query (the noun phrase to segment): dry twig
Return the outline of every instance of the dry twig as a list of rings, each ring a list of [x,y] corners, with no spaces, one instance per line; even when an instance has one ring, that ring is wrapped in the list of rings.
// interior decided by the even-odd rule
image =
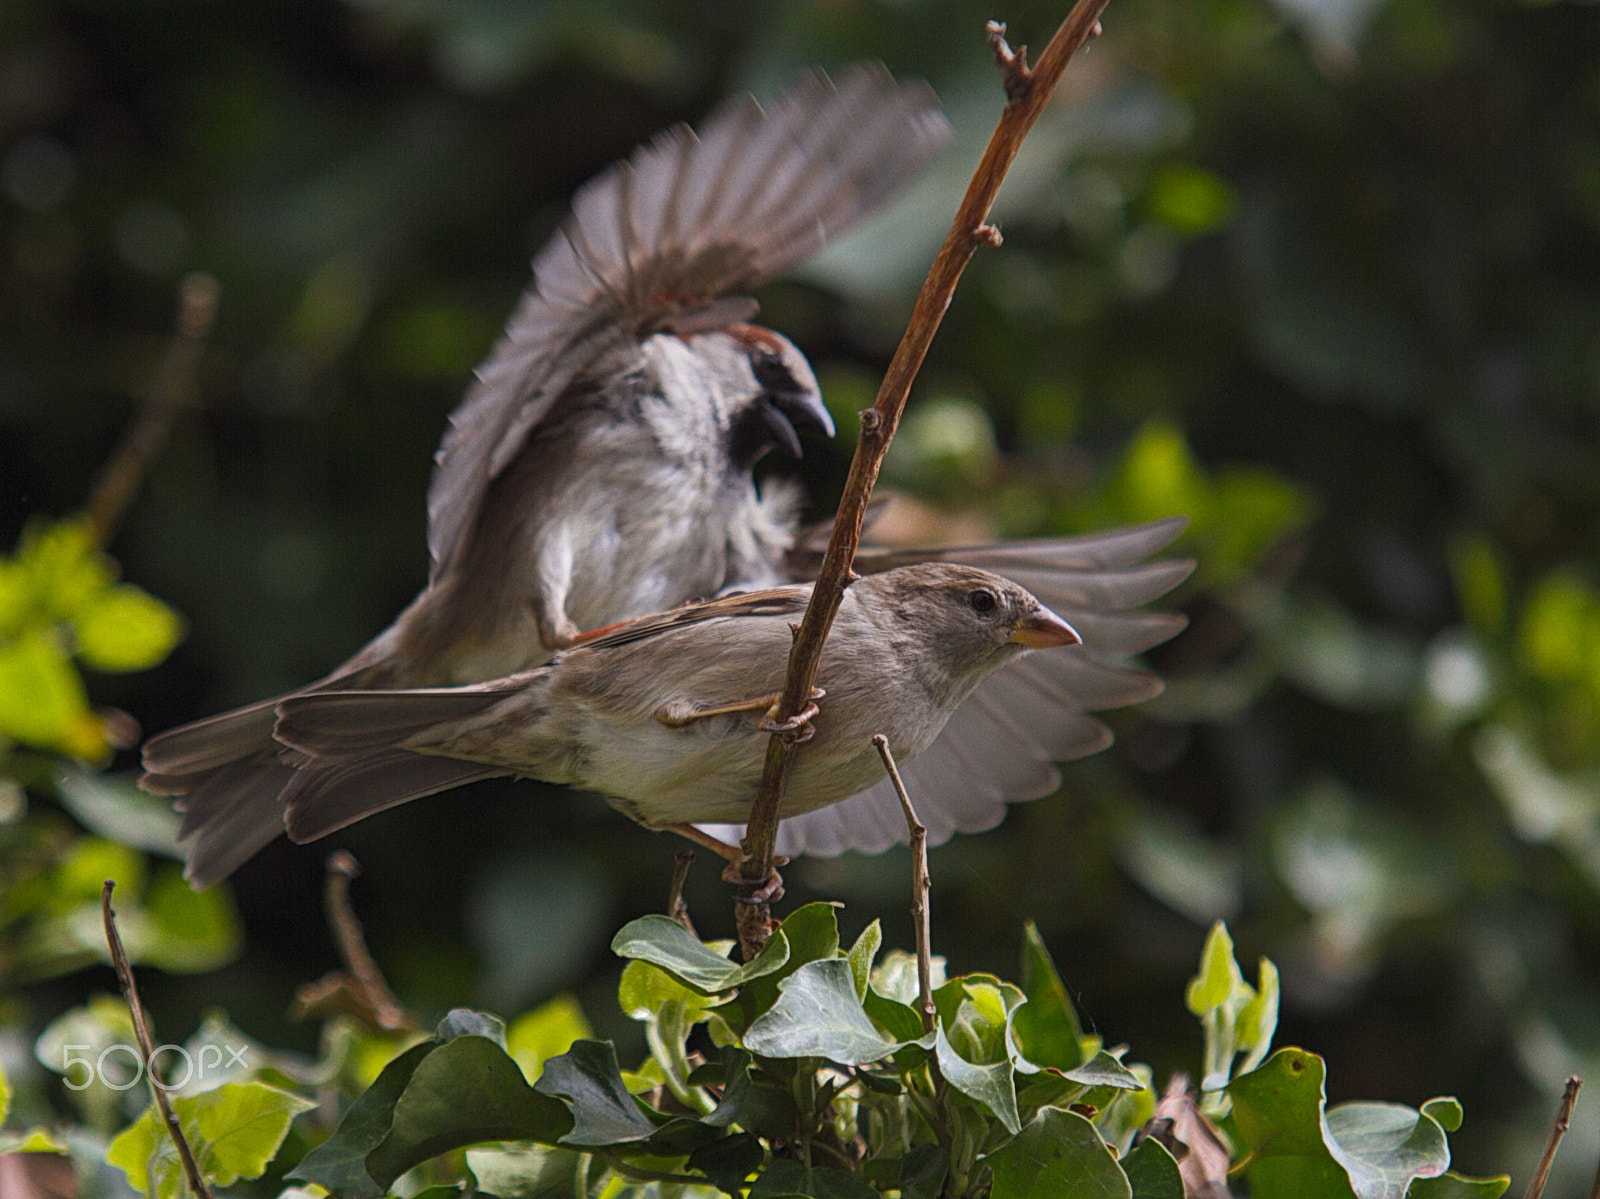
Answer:
[[[687,905],[683,897],[683,887],[696,853],[691,849],[683,849],[676,853],[675,867],[669,891],[667,914],[693,935],[697,935],[688,913]]]
[[[851,568],[872,490],[915,378],[966,265],[980,245],[999,245],[999,233],[986,221],[1001,184],[1026,135],[1044,109],[1073,54],[1099,30],[1099,17],[1108,0],[1078,0],[1032,69],[1004,43],[1004,27],[991,24],[988,35],[1002,69],[1008,101],[917,300],[910,320],[871,408],[861,413],[861,432],[817,582],[792,648],[785,687],[774,715],[779,724],[790,721],[805,707],[814,685],[823,645],[846,588],[855,576]],[[772,930],[768,904],[753,901],[771,874],[782,801],[797,745],[784,734],[775,734],[769,744],[761,786],[753,804],[739,862],[739,901],[735,905],[742,950],[747,960],[756,954]]]
[[[163,1083],[155,1073],[155,1045],[132,973],[131,964],[117,930],[111,899],[115,884],[113,880],[105,880],[102,893],[102,919],[108,947],[121,989],[129,1006],[133,1024],[154,1101],[178,1153],[190,1188],[196,1199],[212,1199],[212,1193],[200,1170]]]
[[[166,438],[179,409],[193,391],[200,357],[214,321],[218,295],[217,281],[209,274],[197,273],[187,276],[181,284],[174,330],[155,374],[142,411],[99,474],[83,512],[99,545],[107,546]]]
[[[1549,1136],[1537,1167],[1524,1193],[1524,1199],[1540,1199],[1548,1179],[1557,1150],[1569,1126],[1581,1082],[1576,1076],[1568,1076]]]
[[[313,1015],[324,1016],[339,1012],[352,1013],[374,1027],[386,1031],[416,1031],[420,1026],[414,1017],[403,1008],[387,984],[365,943],[363,928],[355,914],[349,895],[350,882],[361,873],[359,864],[349,852],[341,850],[329,855],[326,864],[325,907],[328,923],[345,967],[297,989],[291,1013],[297,1019]]]
[[[919,1009],[925,1033],[934,1031],[936,1015],[932,992],[930,896],[931,882],[927,853],[927,829],[918,819],[885,736],[876,733],[871,739],[882,760],[907,822],[913,861],[913,900],[911,909],[918,967]]]

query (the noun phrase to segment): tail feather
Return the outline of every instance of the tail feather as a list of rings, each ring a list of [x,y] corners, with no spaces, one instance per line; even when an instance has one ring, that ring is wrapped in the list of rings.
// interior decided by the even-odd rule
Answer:
[[[496,704],[517,687],[513,681],[526,679],[526,674],[493,683],[457,688],[437,688],[385,691],[336,691],[309,693],[288,697],[279,704],[274,735],[278,741],[314,759],[343,757],[399,742],[437,723],[473,716]]]
[[[334,760],[315,759],[298,769],[282,793],[287,831],[291,839],[301,844],[325,836],[361,819],[400,804],[473,781],[510,774],[502,768],[391,749],[379,749],[360,756]]]
[[[205,786],[179,802],[186,813],[179,838],[189,840],[184,874],[196,888],[205,888],[226,877],[285,830],[281,793],[293,775],[292,769],[263,755],[220,768],[209,777]]]

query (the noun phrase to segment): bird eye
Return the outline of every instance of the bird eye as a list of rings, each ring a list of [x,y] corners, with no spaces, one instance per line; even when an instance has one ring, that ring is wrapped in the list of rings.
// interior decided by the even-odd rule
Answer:
[[[974,611],[980,614],[988,614],[995,610],[999,602],[994,592],[987,588],[980,587],[970,592],[968,596],[968,603]]]

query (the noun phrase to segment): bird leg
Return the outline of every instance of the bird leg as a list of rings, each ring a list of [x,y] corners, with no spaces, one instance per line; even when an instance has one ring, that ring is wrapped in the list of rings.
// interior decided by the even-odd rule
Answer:
[[[740,714],[759,711],[764,713],[758,725],[763,732],[784,734],[791,742],[802,743],[809,740],[816,734],[811,722],[820,712],[816,701],[825,697],[826,692],[820,688],[813,688],[810,698],[804,708],[791,720],[779,722],[775,718],[781,692],[718,703],[701,703],[679,698],[656,709],[655,716],[661,723],[673,728],[684,727],[696,721],[714,716]]]
[[[682,836],[726,859],[728,863],[722,874],[723,879],[731,884],[744,885],[748,883],[739,870],[743,853],[740,847],[723,842],[690,823],[661,826]],[[771,903],[781,898],[784,892],[783,883],[777,867],[788,864],[788,859],[782,855],[775,855],[773,867],[767,877],[748,898],[741,896],[738,902],[751,903]]]

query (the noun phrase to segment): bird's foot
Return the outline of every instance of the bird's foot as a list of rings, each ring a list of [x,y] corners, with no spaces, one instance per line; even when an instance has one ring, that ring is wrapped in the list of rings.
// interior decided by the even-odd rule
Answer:
[[[809,704],[792,721],[778,722],[773,718],[782,693],[772,693],[724,702],[703,703],[683,698],[674,699],[658,708],[654,714],[657,720],[669,727],[679,728],[710,717],[763,712],[759,727],[765,732],[800,733],[792,739],[799,741],[809,740],[814,733],[810,722],[819,712],[815,701],[824,697],[825,691],[814,687]]]
[[[741,873],[741,863],[732,860],[721,875],[724,880],[741,888],[741,892],[735,896],[735,903],[754,906],[773,903],[784,896],[784,885],[776,865],[787,864],[787,860],[780,855],[774,858],[775,864],[764,881],[754,884]]]
[[[776,717],[778,698],[774,700],[757,726],[763,731],[781,735],[792,744],[802,744],[812,739],[816,733],[811,721],[821,712],[816,701],[825,697],[826,693],[822,688],[813,688],[808,702],[793,718],[780,722]]]

